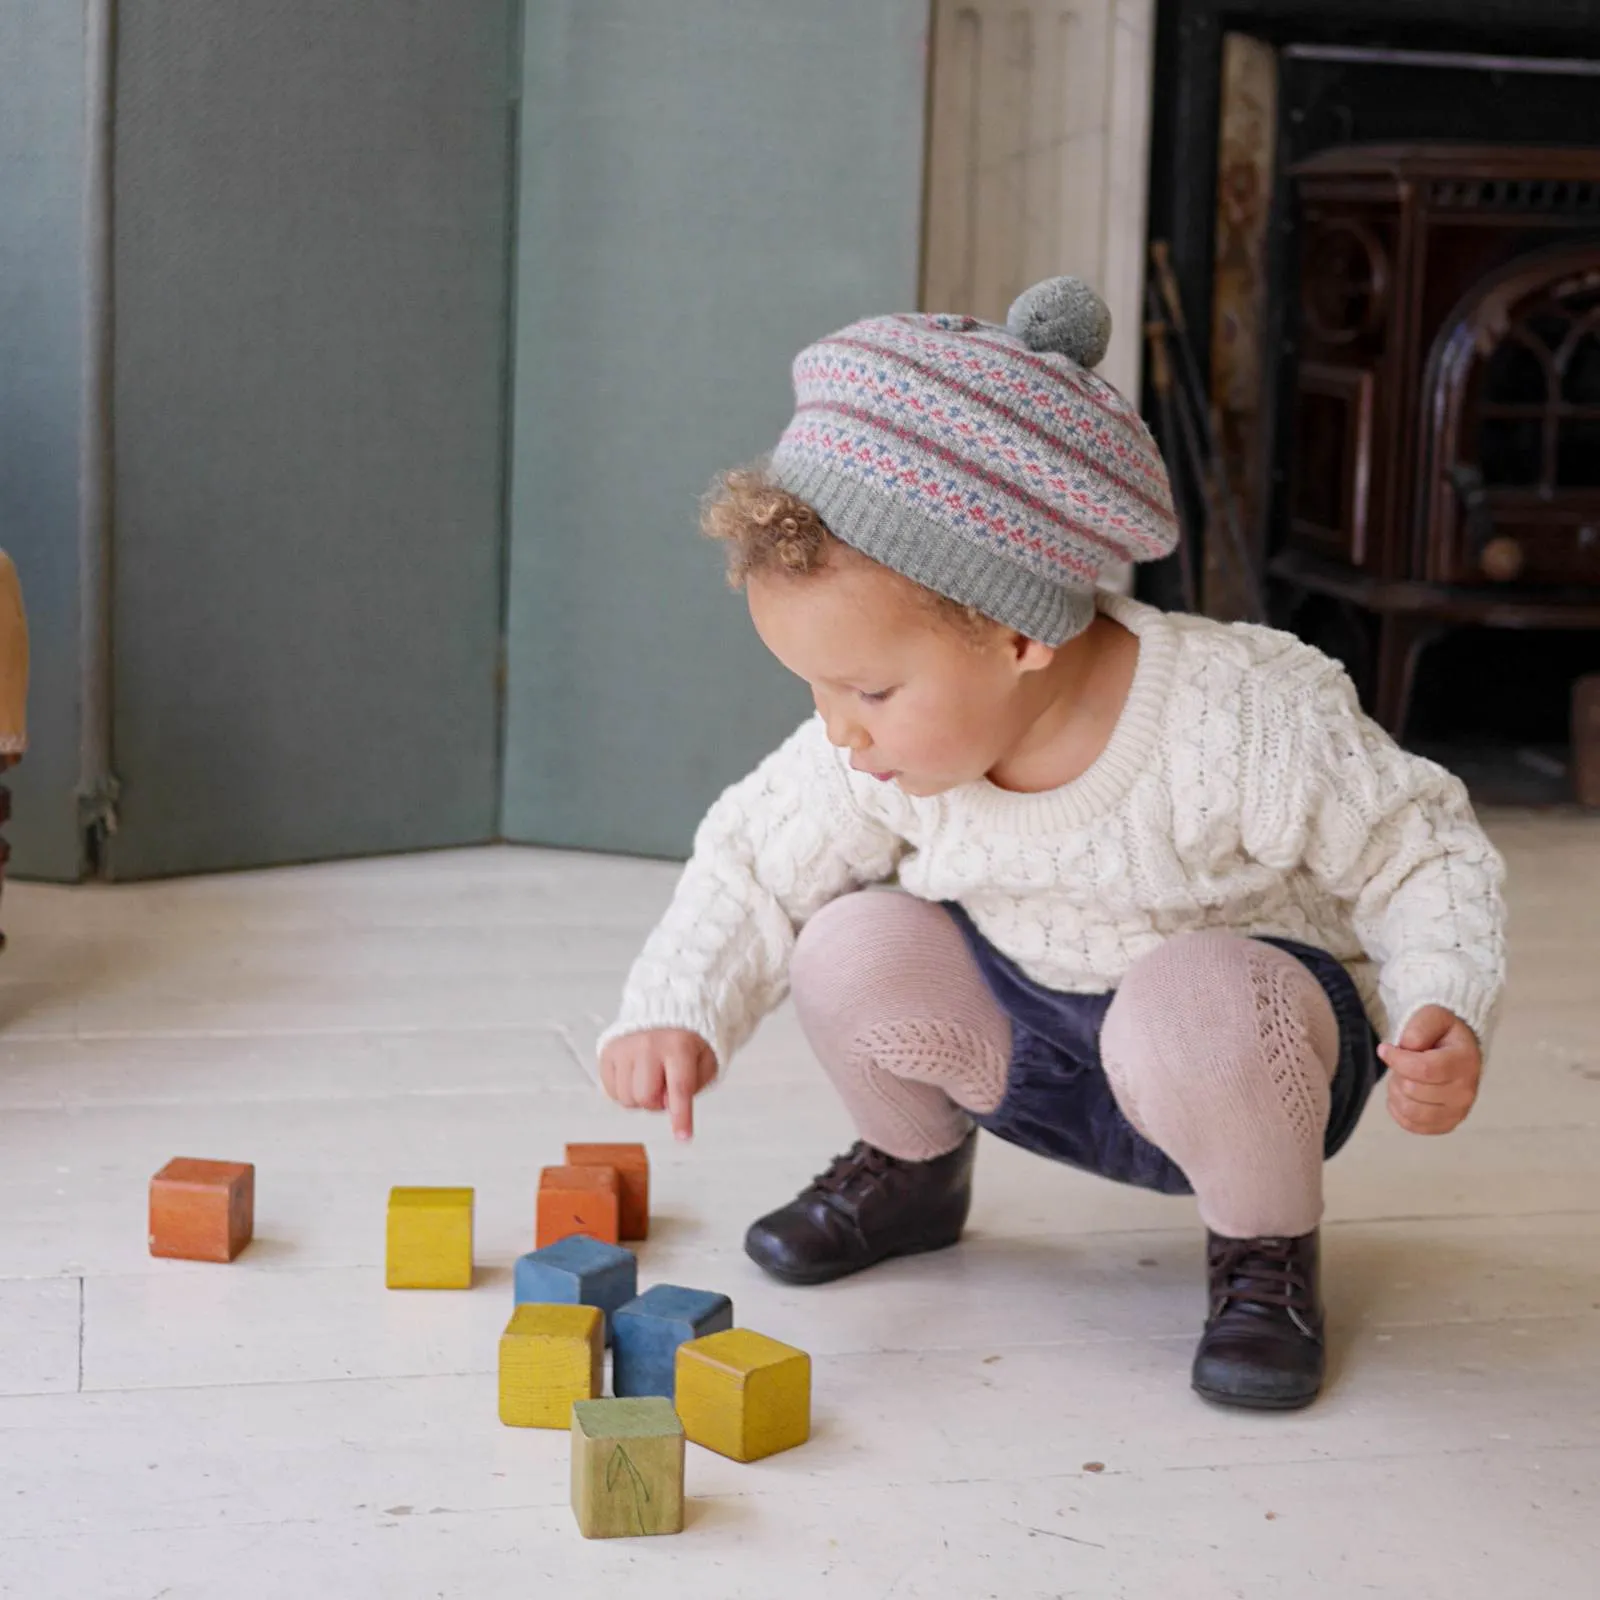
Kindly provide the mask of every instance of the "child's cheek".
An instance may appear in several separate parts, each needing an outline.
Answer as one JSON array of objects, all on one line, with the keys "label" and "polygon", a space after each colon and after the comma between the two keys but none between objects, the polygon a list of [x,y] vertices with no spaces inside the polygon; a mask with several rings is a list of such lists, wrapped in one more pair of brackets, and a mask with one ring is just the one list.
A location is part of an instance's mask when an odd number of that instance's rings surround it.
[{"label": "child's cheek", "polygon": [[894,747],[899,763],[910,771],[943,772],[962,748],[961,730],[930,716],[926,718],[907,718],[897,731]]}]

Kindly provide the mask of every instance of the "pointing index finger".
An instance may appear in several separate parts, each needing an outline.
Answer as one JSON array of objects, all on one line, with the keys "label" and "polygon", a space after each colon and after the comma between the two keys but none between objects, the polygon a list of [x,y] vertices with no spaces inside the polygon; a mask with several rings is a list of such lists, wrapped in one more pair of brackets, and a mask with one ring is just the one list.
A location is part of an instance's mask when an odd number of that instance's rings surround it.
[{"label": "pointing index finger", "polygon": [[695,1064],[693,1060],[675,1058],[668,1063],[666,1071],[666,1092],[669,1121],[674,1137],[683,1142],[692,1139],[694,1130],[693,1103],[696,1088],[695,1077]]}]

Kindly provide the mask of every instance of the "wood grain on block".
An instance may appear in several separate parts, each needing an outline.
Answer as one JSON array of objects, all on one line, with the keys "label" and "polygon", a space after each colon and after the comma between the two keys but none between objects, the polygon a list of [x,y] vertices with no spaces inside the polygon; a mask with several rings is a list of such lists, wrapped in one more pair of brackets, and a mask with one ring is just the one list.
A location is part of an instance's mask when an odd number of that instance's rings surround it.
[{"label": "wood grain on block", "polygon": [[620,1176],[613,1166],[559,1166],[542,1170],[537,1203],[536,1247],[543,1248],[563,1238],[580,1233],[613,1244],[620,1243]]},{"label": "wood grain on block", "polygon": [[736,1461],[750,1462],[806,1442],[810,1434],[811,1363],[808,1354],[748,1329],[732,1329],[686,1343],[677,1350],[676,1408],[690,1440]]},{"label": "wood grain on block", "polygon": [[149,1194],[149,1249],[152,1256],[217,1262],[231,1262],[251,1240],[253,1229],[255,1168],[252,1164],[176,1157],[151,1178]]},{"label": "wood grain on block", "polygon": [[645,1145],[638,1143],[567,1143],[565,1155],[567,1166],[611,1166],[618,1172],[621,1190],[620,1238],[624,1241],[643,1240],[648,1237],[649,1219],[650,1167]]},{"label": "wood grain on block", "polygon": [[391,1289],[467,1289],[472,1286],[474,1189],[468,1187],[393,1187],[389,1196],[386,1236],[386,1286]]},{"label": "wood grain on block", "polygon": [[571,1473],[571,1502],[581,1532],[587,1539],[672,1534],[683,1529],[685,1434],[671,1402],[661,1397],[580,1400],[571,1407],[572,1460]]},{"label": "wood grain on block", "polygon": [[603,1315],[596,1307],[531,1303],[516,1306],[501,1338],[499,1348],[499,1418],[505,1425],[517,1427],[568,1428],[574,1402],[596,1398],[601,1393],[603,1372]]}]

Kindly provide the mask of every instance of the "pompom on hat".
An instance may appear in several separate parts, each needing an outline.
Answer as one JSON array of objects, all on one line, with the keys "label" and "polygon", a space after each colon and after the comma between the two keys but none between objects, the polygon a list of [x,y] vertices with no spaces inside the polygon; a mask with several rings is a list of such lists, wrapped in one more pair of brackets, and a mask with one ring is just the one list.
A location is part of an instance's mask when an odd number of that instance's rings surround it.
[{"label": "pompom on hat", "polygon": [[1044,643],[1059,645],[1093,621],[1096,582],[1112,563],[1153,560],[1173,551],[1178,537],[1169,481],[1158,449],[1134,407],[1090,369],[1104,357],[1112,328],[1109,311],[1092,287],[1062,276],[1034,285],[1013,304],[1004,327],[956,315],[894,314],[860,321],[804,349],[793,364],[796,411],[772,455],[771,472],[780,486],[812,505],[835,537],[908,578]]}]

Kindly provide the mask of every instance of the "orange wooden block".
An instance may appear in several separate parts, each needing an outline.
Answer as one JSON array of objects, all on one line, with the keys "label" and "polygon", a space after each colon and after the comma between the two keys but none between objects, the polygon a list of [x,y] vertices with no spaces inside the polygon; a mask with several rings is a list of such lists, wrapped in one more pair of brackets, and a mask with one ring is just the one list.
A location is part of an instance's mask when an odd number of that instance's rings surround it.
[{"label": "orange wooden block", "polygon": [[253,1164],[179,1158],[171,1161],[151,1179],[149,1201],[149,1251],[154,1256],[218,1262],[231,1262],[252,1239],[255,1171]]},{"label": "orange wooden block", "polygon": [[648,1238],[650,1177],[648,1155],[643,1144],[621,1144],[569,1143],[566,1147],[567,1166],[610,1166],[617,1170],[621,1185],[620,1237],[623,1241],[642,1240]]},{"label": "orange wooden block", "polygon": [[574,1234],[583,1234],[613,1244],[620,1244],[621,1180],[616,1168],[607,1166],[560,1166],[542,1170],[537,1205],[536,1245],[539,1249]]}]

